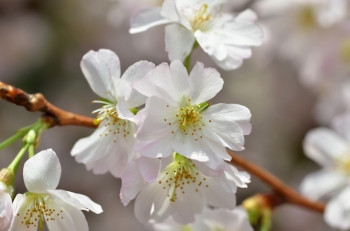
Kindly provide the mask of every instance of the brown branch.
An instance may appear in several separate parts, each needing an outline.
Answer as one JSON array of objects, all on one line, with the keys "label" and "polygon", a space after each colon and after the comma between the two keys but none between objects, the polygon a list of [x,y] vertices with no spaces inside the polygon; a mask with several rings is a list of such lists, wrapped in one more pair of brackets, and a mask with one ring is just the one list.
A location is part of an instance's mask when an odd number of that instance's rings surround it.
[{"label": "brown branch", "polygon": [[45,117],[52,127],[57,125],[61,126],[68,125],[73,125],[89,127],[95,127],[97,126],[93,123],[93,119],[91,118],[65,111],[53,105],[49,102],[46,99],[41,93],[29,94],[22,90],[9,85],[4,83],[0,81],[0,98],[12,103],[25,107],[29,111],[33,112],[40,111],[44,113],[44,119]]},{"label": "brown branch", "polygon": [[232,158],[231,163],[241,167],[257,177],[268,185],[280,196],[287,202],[301,206],[318,212],[324,212],[325,206],[323,203],[311,201],[301,195],[292,189],[270,173],[258,166],[252,163],[245,160],[237,155],[232,151],[228,150],[228,152]]},{"label": "brown branch", "polygon": [[[43,95],[39,93],[35,94],[29,94],[20,89],[14,87],[6,84],[0,81],[0,99],[4,99],[10,102],[24,107],[29,111],[34,112],[39,111],[44,112],[44,118],[47,118],[51,126],[61,125],[59,126],[74,125],[88,127],[96,127],[91,118],[65,111],[53,105],[45,99]],[[252,163],[245,160],[231,151],[227,151],[232,157],[231,163],[241,167],[262,180],[274,190],[276,195],[270,196],[276,201],[285,201],[294,204],[320,212],[324,212],[324,204],[310,201],[299,194],[267,171]]]}]

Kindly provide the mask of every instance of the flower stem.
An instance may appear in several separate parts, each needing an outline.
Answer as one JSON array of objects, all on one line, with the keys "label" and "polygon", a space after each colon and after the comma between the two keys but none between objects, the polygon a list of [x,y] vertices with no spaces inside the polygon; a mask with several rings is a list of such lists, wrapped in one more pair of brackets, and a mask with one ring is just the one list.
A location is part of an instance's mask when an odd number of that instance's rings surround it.
[{"label": "flower stem", "polygon": [[30,158],[34,156],[34,146],[32,143],[30,146],[29,144],[28,151],[28,157]]},{"label": "flower stem", "polygon": [[191,64],[191,60],[193,51],[198,47],[198,43],[196,41],[193,45],[192,49],[188,56],[186,57],[184,61],[184,65],[186,68],[188,73],[190,72]]},{"label": "flower stem", "polygon": [[23,137],[31,128],[31,126],[27,126],[29,127],[26,127],[22,129],[21,129],[12,136],[7,139],[1,143],[0,144],[0,150],[1,150],[6,147],[10,145],[14,142]]},{"label": "flower stem", "polygon": [[26,151],[29,146],[29,144],[25,144],[20,150],[19,152],[11,163],[8,167],[8,169],[11,169],[14,173],[16,175],[18,168],[22,158]]}]

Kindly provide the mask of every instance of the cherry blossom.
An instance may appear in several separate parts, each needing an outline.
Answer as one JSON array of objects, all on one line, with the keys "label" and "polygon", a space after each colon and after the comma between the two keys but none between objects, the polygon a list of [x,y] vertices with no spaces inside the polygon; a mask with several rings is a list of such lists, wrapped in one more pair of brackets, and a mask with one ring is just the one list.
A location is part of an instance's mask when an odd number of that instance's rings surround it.
[{"label": "cherry blossom", "polygon": [[102,98],[93,102],[102,104],[101,108],[94,111],[97,115],[96,122],[100,125],[90,136],[79,140],[74,146],[71,153],[79,163],[84,163],[89,171],[92,169],[95,174],[102,174],[108,171],[118,178],[121,171],[134,156],[135,154],[133,147],[135,142],[136,125],[133,119],[137,107],[145,103],[146,98],[131,88],[131,84],[135,81],[141,78],[155,66],[151,63],[146,61],[141,61],[134,64],[127,69],[124,74],[120,78],[120,64],[118,56],[110,50],[102,49],[96,52],[92,51],[88,52],[83,58],[81,64],[82,70],[92,90]]},{"label": "cherry blossom", "polygon": [[165,24],[171,24],[165,27],[165,37],[166,47],[171,61],[178,59],[182,61],[191,53],[193,47],[196,43],[222,68],[226,70],[230,70],[238,68],[242,64],[243,60],[251,57],[251,46],[257,46],[262,44],[262,30],[255,24],[256,16],[254,12],[250,10],[244,11],[234,16],[230,14],[221,12],[224,4],[228,2],[227,0],[204,1],[194,0],[165,0],[161,8],[153,8],[142,11],[132,19],[130,33],[135,33],[142,32],[154,26]]},{"label": "cherry blossom", "polygon": [[29,192],[22,194],[17,194],[13,202],[14,212],[14,217],[9,231],[31,230],[32,231],[45,228],[45,223],[49,230],[55,230],[88,231],[88,225],[85,216],[81,210],[92,211],[98,214],[102,212],[101,206],[95,203],[85,195],[77,194],[72,192],[55,189],[58,185],[61,175],[61,166],[58,158],[53,150],[49,149],[40,152],[25,162],[23,172],[24,183]]},{"label": "cherry blossom", "polygon": [[135,147],[143,156],[153,158],[164,158],[170,156],[175,152],[180,153],[188,158],[199,161],[204,162],[213,169],[219,169],[223,164],[225,160],[230,160],[231,158],[227,153],[225,147],[238,151],[243,150],[244,140],[244,135],[250,134],[251,128],[250,119],[251,115],[249,109],[241,105],[235,104],[225,104],[221,103],[209,106],[208,100],[212,98],[222,89],[223,83],[219,73],[215,69],[209,68],[204,68],[203,64],[197,63],[189,75],[181,62],[177,60],[173,62],[169,65],[165,63],[159,65],[144,78],[134,84],[134,88],[148,97],[145,108],[142,112],[142,119],[140,127],[137,133],[138,142]]}]

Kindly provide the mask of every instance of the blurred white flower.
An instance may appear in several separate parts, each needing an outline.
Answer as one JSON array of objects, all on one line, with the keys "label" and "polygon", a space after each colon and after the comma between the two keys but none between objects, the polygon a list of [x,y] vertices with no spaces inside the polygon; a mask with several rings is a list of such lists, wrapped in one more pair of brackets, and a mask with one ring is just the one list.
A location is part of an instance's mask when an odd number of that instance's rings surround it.
[{"label": "blurred white flower", "polygon": [[134,64],[127,69],[124,74],[120,78],[120,64],[118,56],[110,50],[102,49],[96,52],[92,51],[88,52],[82,59],[81,66],[83,72],[92,90],[103,99],[94,101],[94,102],[103,104],[101,108],[94,111],[97,115],[97,119],[99,126],[91,136],[79,140],[74,146],[71,153],[79,163],[84,163],[89,171],[92,169],[95,174],[102,174],[110,171],[114,176],[119,177],[120,172],[135,155],[134,149],[136,126],[135,122],[133,122],[134,114],[132,110],[145,103],[146,97],[133,90],[131,86],[133,82],[141,78],[154,68],[154,64],[146,61],[141,61]]},{"label": "blurred white flower", "polygon": [[33,230],[40,230],[47,226],[49,230],[53,230],[88,231],[88,225],[85,216],[81,210],[92,211],[98,214],[102,212],[101,206],[95,203],[86,196],[62,190],[56,190],[61,176],[61,166],[58,158],[53,150],[49,149],[40,152],[25,162],[23,170],[23,174],[24,182],[28,192],[24,194],[17,194],[13,204],[14,210],[14,217],[9,231]]},{"label": "blurred white flower", "polygon": [[213,209],[205,208],[202,213],[195,216],[195,222],[184,226],[177,223],[172,218],[168,218],[167,220],[162,223],[157,223],[153,224],[153,230],[158,231],[220,231],[253,231],[248,219],[247,212],[241,207],[237,207],[232,210],[222,209]]},{"label": "blurred white flower", "polygon": [[[326,197],[331,198],[326,207],[324,216],[326,221],[330,226],[341,229],[350,229],[350,205],[348,201],[350,190],[348,185],[350,172],[350,140],[348,140],[332,130],[324,128],[319,128],[310,131],[307,135],[304,142],[304,148],[306,155],[307,155],[323,167],[323,169],[308,175],[303,181],[301,185],[301,191],[303,194],[311,199],[315,200]],[[348,131],[350,127],[347,127]]]},{"label": "blurred white flower", "polygon": [[11,223],[12,218],[13,214],[13,209],[11,196],[9,194],[6,189],[7,187],[2,183],[0,183],[0,231],[6,231],[8,230]]},{"label": "blurred white flower", "polygon": [[142,156],[153,158],[164,158],[169,156],[176,152],[180,153],[188,158],[199,161],[204,162],[213,169],[218,169],[224,164],[224,160],[230,160],[231,158],[227,153],[225,147],[238,151],[244,150],[244,135],[248,135],[251,130],[250,118],[251,116],[249,109],[241,105],[235,104],[218,104],[210,106],[207,101],[214,97],[222,88],[223,81],[218,72],[212,68],[204,68],[203,64],[197,63],[189,75],[186,69],[180,61],[176,60],[169,65],[165,63],[159,65],[143,79],[135,83],[134,88],[148,97],[145,108],[142,112],[143,115],[140,127],[137,133],[137,139],[136,150],[140,152]]},{"label": "blurred white flower", "polygon": [[228,0],[201,0],[165,0],[161,8],[154,8],[145,10],[140,12],[132,19],[130,33],[136,33],[144,31],[154,26],[171,23],[166,27],[165,32],[166,51],[167,50],[171,61],[178,59],[182,61],[190,54],[196,41],[202,49],[211,56],[212,59],[222,68],[226,70],[230,70],[238,68],[242,63],[244,59],[251,57],[251,50],[250,46],[257,46],[262,44],[262,30],[255,24],[256,16],[254,12],[250,10],[242,12],[235,16],[221,12],[223,6]]},{"label": "blurred white flower", "polygon": [[205,205],[216,207],[231,209],[235,208],[236,202],[235,195],[237,187],[241,187],[246,188],[250,180],[250,176],[244,172],[239,172],[233,165],[225,164],[224,170],[216,171],[212,170],[204,165],[200,162],[190,160],[179,154],[175,153],[172,157],[160,160],[156,159],[141,158],[136,161],[132,168],[128,168],[122,175],[121,199],[125,205],[136,196],[134,213],[136,218],[142,222],[161,222],[170,217],[180,224],[187,224],[195,221],[195,214],[201,213]]},{"label": "blurred white flower", "polygon": [[279,14],[283,15],[288,12],[289,13],[297,15],[296,19],[300,26],[309,27],[319,26],[320,27],[328,27],[340,22],[348,17],[349,4],[348,0],[291,0],[287,1],[281,0],[262,0],[257,2],[256,6],[259,12],[260,13],[265,16],[268,15]]}]

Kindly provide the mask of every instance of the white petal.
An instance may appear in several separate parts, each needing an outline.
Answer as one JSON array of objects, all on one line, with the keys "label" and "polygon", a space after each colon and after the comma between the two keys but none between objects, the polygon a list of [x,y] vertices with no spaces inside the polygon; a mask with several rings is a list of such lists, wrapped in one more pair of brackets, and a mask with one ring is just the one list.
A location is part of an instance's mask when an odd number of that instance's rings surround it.
[{"label": "white petal", "polygon": [[165,18],[169,19],[171,21],[179,21],[178,10],[176,8],[176,2],[172,0],[165,0],[162,5],[162,6],[160,14]]},{"label": "white petal", "polygon": [[325,128],[318,128],[312,130],[308,132],[304,140],[303,146],[306,155],[318,163],[323,166],[333,166],[338,158],[346,154],[349,149],[346,141],[333,131],[329,129]]},{"label": "white petal", "polygon": [[103,211],[100,205],[94,202],[88,197],[84,195],[71,192],[63,190],[50,190],[49,193],[54,196],[76,208],[80,210],[91,211],[98,214],[102,213]]},{"label": "white petal", "polygon": [[81,68],[91,88],[95,93],[104,98],[114,101],[116,95],[115,90],[115,86],[114,81],[120,78],[120,64],[118,56],[110,50],[102,49],[96,52],[94,51],[89,51],[82,59],[81,64]]},{"label": "white petal", "polygon": [[195,41],[192,31],[190,31],[186,28],[181,25],[177,24],[174,24],[166,26],[165,31],[165,37],[166,51],[168,52],[170,61],[176,60],[177,59],[183,62],[187,56],[191,53],[193,45]]},{"label": "white petal", "polygon": [[190,97],[193,104],[198,104],[207,101],[211,99],[222,89],[223,85],[223,80],[218,72],[213,68],[204,68],[204,64],[197,62],[190,74],[190,82],[192,90]]},{"label": "white petal", "polygon": [[236,16],[236,20],[239,21],[250,21],[252,22],[257,20],[257,16],[255,12],[250,9],[247,9],[243,11]]},{"label": "white petal", "polygon": [[180,61],[176,60],[171,63],[170,67],[165,62],[159,65],[146,77],[139,81],[134,84],[134,88],[141,93],[149,97],[152,96],[157,96],[161,98],[170,104],[176,104],[181,100],[184,95],[188,95],[189,89],[189,80],[187,72],[184,66]]},{"label": "white petal", "polygon": [[169,20],[160,15],[160,12],[161,8],[159,7],[153,7],[155,8],[143,10],[139,12],[132,18],[131,23],[131,28],[129,29],[129,33],[133,34],[145,31],[152,27],[168,23],[170,22]]},{"label": "white petal", "polygon": [[222,186],[217,182],[215,178],[208,178],[206,183],[210,186],[204,190],[204,194],[207,201],[207,204],[211,206],[225,208],[232,209],[234,208],[236,204],[236,200],[235,193],[231,192],[231,193],[226,192],[226,190],[222,190]]},{"label": "white petal", "polygon": [[26,198],[25,196],[21,194],[17,194],[13,202],[13,214],[15,214],[15,216],[13,216],[13,219],[9,231],[18,231],[22,230],[31,231],[37,231],[37,226],[32,225],[28,226],[23,222],[23,221],[27,220],[24,218],[26,215],[26,211],[27,207],[26,206],[22,206],[25,204]]},{"label": "white petal", "polygon": [[328,170],[321,170],[310,174],[305,177],[301,184],[300,189],[302,194],[311,199],[316,200],[326,196],[330,196],[341,189],[345,186],[347,181],[346,176],[342,173],[336,171]]},{"label": "white petal", "polygon": [[61,231],[65,230],[76,231],[87,231],[89,230],[87,221],[82,211],[77,208],[63,202],[61,202],[55,201],[57,202],[56,207],[57,205],[56,210],[61,212],[60,217],[56,217],[54,220],[48,219],[47,219],[46,223],[49,230],[52,231]]},{"label": "white petal", "polygon": [[42,151],[37,154],[33,157],[29,159],[25,162],[23,170],[23,174],[24,182],[28,191],[33,192],[41,193],[51,189],[55,189],[58,185],[61,175],[61,166],[58,158],[55,153],[51,148],[46,150]]},{"label": "white petal", "polygon": [[326,223],[334,228],[345,230],[348,230],[350,227],[350,205],[349,201],[350,195],[350,187],[348,187],[342,191],[338,196],[333,199],[327,204],[324,216]]},{"label": "white petal", "polygon": [[135,206],[134,210],[136,218],[140,221],[145,223],[152,220],[159,222],[163,221],[171,213],[172,209],[170,205],[170,201],[167,197],[168,191],[159,189],[158,183],[154,183],[156,184],[151,184],[146,186],[140,193],[137,197],[135,201]]},{"label": "white petal", "polygon": [[122,183],[120,191],[120,197],[123,204],[125,206],[132,200],[135,198],[145,184],[145,183],[139,169],[138,164],[136,160],[133,160],[123,172],[121,176]]},{"label": "white petal", "polygon": [[[156,67],[153,63],[146,61],[139,61],[128,68],[124,73],[121,78],[122,79],[126,80],[131,86],[137,81],[143,78],[144,77],[151,71]],[[139,93],[134,89],[132,89],[132,90],[125,100],[126,100],[131,107],[137,107],[145,103],[146,99],[146,97]]]},{"label": "white petal", "polygon": [[223,121],[230,121],[239,125],[242,130],[244,135],[249,135],[251,131],[252,127],[251,123],[250,122],[251,117],[251,113],[249,109],[246,107],[241,105],[235,104],[227,104],[219,103],[221,104],[216,104],[211,106],[203,113],[216,120]]},{"label": "white petal", "polygon": [[[130,111],[130,107],[128,103],[126,102],[124,98],[120,98],[118,102],[116,107],[116,111],[118,114],[118,118],[128,120],[133,121],[133,119],[135,115]],[[143,99],[144,97],[144,101],[146,101],[146,97],[145,97],[140,94],[139,94]]]}]

